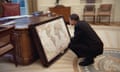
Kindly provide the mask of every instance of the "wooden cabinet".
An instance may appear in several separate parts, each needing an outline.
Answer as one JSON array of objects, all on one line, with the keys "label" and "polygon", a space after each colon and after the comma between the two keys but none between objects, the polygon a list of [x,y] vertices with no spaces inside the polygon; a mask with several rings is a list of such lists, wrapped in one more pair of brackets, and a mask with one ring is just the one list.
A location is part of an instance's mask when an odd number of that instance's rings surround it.
[{"label": "wooden cabinet", "polygon": [[56,13],[58,15],[62,15],[64,18],[66,23],[70,22],[69,21],[69,17],[71,13],[71,8],[70,7],[66,7],[61,5],[59,7],[59,5],[55,7],[50,7],[49,9],[52,13]]},{"label": "wooden cabinet", "polygon": [[15,33],[17,36],[15,40],[16,40],[16,54],[17,60],[19,64],[24,65],[30,64],[37,59],[37,53],[36,53],[31,40],[30,38],[28,29],[17,29],[16,28]]}]

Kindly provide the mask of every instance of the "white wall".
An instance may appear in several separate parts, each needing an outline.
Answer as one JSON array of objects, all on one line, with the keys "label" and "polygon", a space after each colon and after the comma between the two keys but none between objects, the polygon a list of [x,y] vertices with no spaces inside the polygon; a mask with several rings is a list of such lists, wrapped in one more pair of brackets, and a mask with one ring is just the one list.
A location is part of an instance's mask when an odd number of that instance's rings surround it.
[{"label": "white wall", "polygon": [[102,3],[111,3],[109,4],[114,3],[115,0],[102,0]]},{"label": "white wall", "polygon": [[41,11],[41,10],[44,11],[48,11],[48,8],[52,6],[55,6],[55,0],[37,0],[38,10]]},{"label": "white wall", "polygon": [[120,0],[115,0],[115,11],[114,15],[115,13],[114,17],[114,21],[120,21]]},{"label": "white wall", "polygon": [[[79,14],[79,15],[82,21],[83,9],[85,4],[86,5],[85,1],[84,3],[85,0],[60,0],[60,4],[64,5],[65,6],[70,6],[71,8],[71,13],[75,13]],[[120,6],[119,4],[120,2],[120,0],[97,0],[99,1],[95,4],[96,6],[96,8],[98,8],[100,4],[113,4],[112,14],[111,19],[112,21],[120,21],[120,20],[119,20],[120,16],[118,16],[120,11],[120,7],[117,6],[119,6]],[[45,12],[47,12],[49,7],[51,7],[55,6],[55,1],[57,0],[38,0],[37,4],[38,2],[38,10],[41,11],[41,10]],[[115,5],[116,4],[118,5]],[[117,7],[117,10],[116,9]],[[119,8],[119,11],[118,9]]]},{"label": "white wall", "polygon": [[[103,42],[104,44],[104,46],[105,50],[107,48],[113,48],[120,49],[120,27],[114,26],[104,26],[102,25],[98,26],[92,25],[92,27],[96,32]],[[68,25],[68,28],[70,33],[73,38],[74,35],[74,26],[72,26]]]},{"label": "white wall", "polygon": [[99,36],[103,42],[104,44],[104,48],[115,48],[120,49],[120,27],[114,26],[92,26],[93,28]]}]

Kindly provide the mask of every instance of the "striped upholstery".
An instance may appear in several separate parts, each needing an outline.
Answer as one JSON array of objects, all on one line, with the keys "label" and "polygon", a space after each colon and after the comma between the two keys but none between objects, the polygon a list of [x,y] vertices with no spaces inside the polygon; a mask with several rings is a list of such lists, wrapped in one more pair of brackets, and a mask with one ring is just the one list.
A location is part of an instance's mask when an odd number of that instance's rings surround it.
[{"label": "striped upholstery", "polygon": [[14,3],[2,3],[3,11],[3,15],[4,17],[9,16],[15,16],[20,15],[20,4]]},{"label": "striped upholstery", "polygon": [[87,16],[95,16],[95,14],[92,10],[91,12],[85,12],[84,15]]}]

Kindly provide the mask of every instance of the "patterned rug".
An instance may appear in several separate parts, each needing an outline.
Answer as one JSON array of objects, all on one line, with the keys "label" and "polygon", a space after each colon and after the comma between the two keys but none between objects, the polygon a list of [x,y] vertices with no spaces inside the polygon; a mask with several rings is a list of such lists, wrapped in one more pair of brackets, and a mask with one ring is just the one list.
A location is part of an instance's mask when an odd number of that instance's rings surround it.
[{"label": "patterned rug", "polygon": [[95,63],[93,65],[85,66],[86,67],[79,66],[79,61],[80,63],[81,59],[76,59],[77,63],[76,65],[77,65],[78,72],[120,72],[120,50],[116,49],[108,49],[104,51],[103,55],[99,56],[95,59]]}]

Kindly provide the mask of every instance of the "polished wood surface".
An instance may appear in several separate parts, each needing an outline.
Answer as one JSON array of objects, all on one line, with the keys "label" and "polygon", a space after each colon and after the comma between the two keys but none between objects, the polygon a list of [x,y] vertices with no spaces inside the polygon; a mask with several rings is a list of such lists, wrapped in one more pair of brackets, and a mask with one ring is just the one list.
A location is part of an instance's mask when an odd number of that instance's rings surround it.
[{"label": "polished wood surface", "polygon": [[15,20],[16,24],[15,23],[15,27],[18,31],[18,29],[22,30],[20,29],[24,30],[22,29],[28,29],[31,24],[37,24],[48,20],[58,17],[56,16],[50,16],[44,15],[46,16],[42,15],[44,16],[35,16],[37,17],[34,16],[30,17],[26,17]]},{"label": "polished wood surface", "polygon": [[15,32],[17,36],[15,40],[16,40],[16,44],[17,50],[16,49],[17,54],[16,57],[17,55],[17,60],[19,64],[23,65],[27,65],[30,64],[35,61],[38,57],[37,51],[36,50],[34,46],[33,47],[34,43],[32,43],[29,32],[29,26],[32,24],[37,24],[41,22],[43,22],[50,19],[55,18],[56,17],[41,16],[42,17],[35,17],[23,18],[15,20],[16,24],[15,25]]}]

